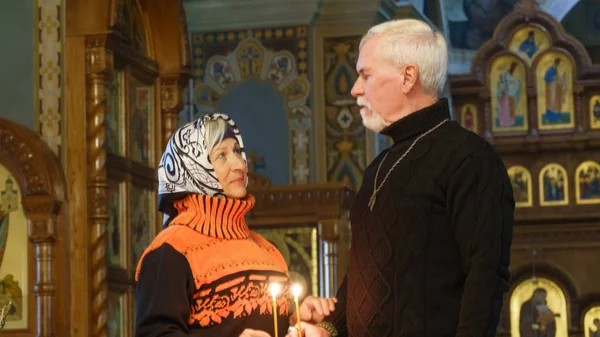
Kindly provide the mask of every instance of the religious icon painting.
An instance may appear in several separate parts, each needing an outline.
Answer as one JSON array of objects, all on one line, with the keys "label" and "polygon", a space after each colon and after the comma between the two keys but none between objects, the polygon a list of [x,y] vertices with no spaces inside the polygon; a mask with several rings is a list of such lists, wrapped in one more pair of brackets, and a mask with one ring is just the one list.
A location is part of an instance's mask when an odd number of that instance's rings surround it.
[{"label": "religious icon painting", "polygon": [[515,32],[510,42],[509,49],[522,57],[527,62],[528,66],[531,66],[534,58],[542,52],[550,47],[551,43],[548,34],[538,27],[532,25],[521,28]]},{"label": "religious icon painting", "polygon": [[153,206],[154,204],[153,193],[149,190],[132,184],[130,191],[131,198],[130,202],[130,220],[131,238],[132,260],[132,268],[135,269],[143,253],[154,237],[156,229],[155,224],[155,212]]},{"label": "religious icon painting", "polygon": [[540,206],[555,206],[568,205],[568,179],[566,171],[560,164],[551,163],[543,167],[540,172],[539,177]]},{"label": "religious icon painting", "polygon": [[511,337],[537,337],[541,336],[564,337],[568,337],[567,300],[561,288],[554,281],[544,278],[537,278],[524,281],[515,287],[510,298],[510,305]]},{"label": "religious icon painting", "polygon": [[123,122],[121,118],[122,114],[122,110],[121,106],[122,98],[121,90],[122,88],[122,74],[116,71],[109,76],[106,89],[107,95],[107,100],[105,120],[106,134],[106,139],[105,144],[107,151],[119,155],[123,155],[123,145],[122,128]]},{"label": "religious icon painting", "polygon": [[108,335],[110,337],[114,337],[125,336],[124,317],[125,304],[124,302],[125,298],[125,294],[116,292],[110,291],[108,295],[108,319],[107,317]]},{"label": "religious icon painting", "polygon": [[508,174],[511,181],[514,197],[516,207],[532,207],[532,178],[530,173],[525,167],[516,165],[508,168]]},{"label": "religious icon painting", "polygon": [[525,131],[528,129],[527,112],[526,77],[526,69],[522,61],[516,55],[503,55],[495,60],[492,65],[490,77],[492,122],[492,132],[504,132]]},{"label": "religious icon painting", "polygon": [[153,120],[153,87],[145,84],[144,84],[131,75],[129,83],[129,105],[130,121],[129,144],[130,158],[135,161],[149,166],[152,155],[152,148]]},{"label": "religious icon painting", "polygon": [[589,113],[590,129],[600,129],[600,95],[595,95],[590,99],[589,106]]},{"label": "religious icon painting", "polygon": [[575,173],[576,200],[577,204],[596,204],[600,203],[600,164],[594,161],[585,161],[578,166]]},{"label": "religious icon painting", "polygon": [[33,295],[30,291],[30,282],[28,263],[30,255],[27,219],[22,206],[22,192],[17,180],[8,169],[0,164],[0,281],[2,285],[0,289],[0,307],[9,309],[4,330],[11,330],[28,329],[28,299]]},{"label": "religious icon painting", "polygon": [[537,64],[536,75],[538,118],[538,128],[541,130],[547,130],[566,129],[574,127],[573,74],[573,65],[571,59],[565,54],[557,52],[550,52],[543,55]]},{"label": "religious icon painting", "polygon": [[596,305],[586,310],[586,311],[583,317],[583,325],[584,333],[585,337],[600,337],[600,305]]},{"label": "religious icon painting", "polygon": [[302,227],[286,228],[275,228],[262,230],[258,230],[258,233],[275,246],[281,253],[289,268],[289,274],[292,282],[300,284],[303,290],[302,298],[308,295],[318,296],[319,289],[318,272],[319,267],[317,231],[316,226],[311,225],[307,225]]},{"label": "religious icon painting", "polygon": [[465,104],[461,109],[460,122],[462,126],[466,129],[477,133],[477,108],[472,104]]},{"label": "religious icon painting", "polygon": [[107,229],[108,251],[107,253],[109,265],[113,267],[125,268],[125,244],[123,239],[127,237],[125,232],[124,219],[123,215],[124,213],[123,200],[125,183],[120,183],[112,180],[108,180],[107,196],[108,200],[108,212],[109,216]]}]

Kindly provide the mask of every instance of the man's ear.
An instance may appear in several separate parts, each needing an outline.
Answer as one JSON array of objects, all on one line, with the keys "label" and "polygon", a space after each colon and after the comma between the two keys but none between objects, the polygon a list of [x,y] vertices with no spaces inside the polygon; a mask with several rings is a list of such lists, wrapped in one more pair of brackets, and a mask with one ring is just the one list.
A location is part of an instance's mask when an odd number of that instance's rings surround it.
[{"label": "man's ear", "polygon": [[402,72],[403,72],[403,93],[406,94],[413,90],[418,80],[419,74],[418,68],[414,65],[410,64],[405,66]]}]

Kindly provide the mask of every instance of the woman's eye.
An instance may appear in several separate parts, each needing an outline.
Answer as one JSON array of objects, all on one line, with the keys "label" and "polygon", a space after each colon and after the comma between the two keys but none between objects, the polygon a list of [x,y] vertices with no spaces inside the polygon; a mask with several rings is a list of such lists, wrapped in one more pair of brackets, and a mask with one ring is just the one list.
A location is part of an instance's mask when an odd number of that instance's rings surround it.
[{"label": "woman's eye", "polygon": [[235,148],[234,151],[234,153],[239,154],[243,153],[242,152],[241,148]]}]

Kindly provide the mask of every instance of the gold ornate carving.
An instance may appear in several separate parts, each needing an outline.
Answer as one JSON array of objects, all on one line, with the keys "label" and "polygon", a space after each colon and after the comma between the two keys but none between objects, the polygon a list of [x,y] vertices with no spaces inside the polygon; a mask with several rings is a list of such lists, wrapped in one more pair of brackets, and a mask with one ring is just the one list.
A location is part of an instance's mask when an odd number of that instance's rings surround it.
[{"label": "gold ornate carving", "polygon": [[105,123],[106,105],[106,95],[105,90],[107,77],[112,69],[112,54],[105,46],[104,40],[95,38],[86,41],[86,63],[87,114],[88,128],[87,132],[88,144],[88,210],[89,224],[91,225],[90,238],[92,306],[92,316],[96,318],[92,324],[92,336],[107,336],[108,330],[107,321],[108,295],[107,262],[105,253],[107,245],[107,225],[109,217],[107,207],[107,181],[105,141],[106,131]]},{"label": "gold ornate carving", "polygon": [[173,133],[174,133],[178,126],[178,117],[179,113],[183,107],[184,103],[185,92],[181,84],[185,80],[184,76],[178,74],[174,76],[165,76],[160,78],[161,107],[162,123],[163,127],[162,134],[163,135],[161,147],[165,147]]},{"label": "gold ornate carving", "polygon": [[65,199],[65,182],[60,162],[49,146],[41,138],[31,131],[19,125],[0,118],[0,163],[8,168],[18,180],[22,190],[22,205],[29,223],[28,233],[30,241],[35,245],[36,253],[36,281],[34,288],[37,305],[37,336],[54,336],[52,321],[54,310],[53,300],[55,295],[55,285],[53,277],[53,254],[57,229],[56,218]]}]

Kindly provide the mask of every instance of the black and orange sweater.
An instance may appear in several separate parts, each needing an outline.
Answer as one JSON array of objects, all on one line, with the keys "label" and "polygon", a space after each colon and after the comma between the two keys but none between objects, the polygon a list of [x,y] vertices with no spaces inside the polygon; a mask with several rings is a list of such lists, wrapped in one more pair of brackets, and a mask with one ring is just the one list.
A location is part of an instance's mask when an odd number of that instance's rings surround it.
[{"label": "black and orange sweater", "polygon": [[255,199],[250,196],[243,200],[217,198],[201,195],[189,195],[173,205],[179,212],[166,229],[160,232],[141,257],[136,273],[136,337],[169,336],[208,336],[237,337],[247,328],[265,331],[274,337],[273,300],[268,289],[270,282],[280,282],[284,288],[277,300],[278,336],[286,336],[290,306],[288,286],[289,282],[287,266],[282,256],[276,248],[258,234],[250,231],[243,216],[253,207]]}]

